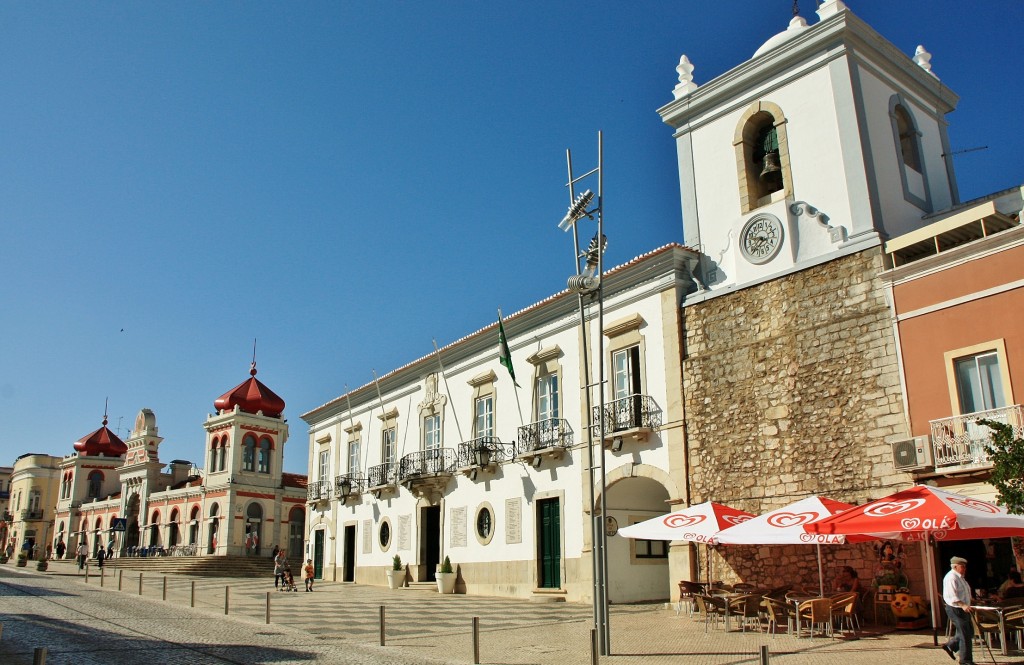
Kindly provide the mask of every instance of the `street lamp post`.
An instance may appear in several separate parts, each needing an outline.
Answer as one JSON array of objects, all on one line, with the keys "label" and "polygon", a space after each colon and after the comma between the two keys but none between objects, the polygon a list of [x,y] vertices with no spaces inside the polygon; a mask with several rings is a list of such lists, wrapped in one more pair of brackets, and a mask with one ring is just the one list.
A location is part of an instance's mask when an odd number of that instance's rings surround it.
[{"label": "street lamp post", "polygon": [[[604,445],[605,430],[604,399],[603,284],[603,254],[607,242],[603,230],[603,138],[598,131],[598,167],[577,177],[573,173],[571,151],[566,151],[568,172],[569,210],[558,226],[564,231],[572,230],[573,236],[576,274],[568,279],[568,289],[578,295],[582,347],[581,352],[585,381],[584,392],[587,423],[587,446],[590,489],[590,509],[592,542],[594,626],[597,636],[599,653],[606,656],[611,654],[607,585],[608,570],[607,555],[607,536],[604,525],[606,512],[606,479]],[[592,383],[586,323],[586,312],[588,300],[597,302],[598,345],[597,354],[598,380]],[[577,222],[585,217],[597,221],[597,231],[586,249],[581,252]],[[593,435],[594,429],[591,392],[596,386],[599,406],[599,459],[595,460]],[[577,183],[595,175],[597,179],[596,205],[588,209],[595,199],[595,193],[588,189],[576,196],[574,191]],[[595,487],[599,487],[599,500],[595,500]]]}]

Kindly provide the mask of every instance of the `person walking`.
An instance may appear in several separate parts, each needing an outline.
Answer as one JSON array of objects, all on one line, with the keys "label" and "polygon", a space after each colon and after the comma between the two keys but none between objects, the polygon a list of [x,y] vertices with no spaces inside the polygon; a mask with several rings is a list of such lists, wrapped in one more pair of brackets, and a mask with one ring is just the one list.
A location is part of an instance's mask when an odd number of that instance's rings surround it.
[{"label": "person walking", "polygon": [[101,546],[97,551],[96,558],[98,563],[98,567],[102,569],[103,568],[103,564],[105,557],[105,551]]},{"label": "person walking", "polygon": [[974,633],[971,612],[971,589],[964,576],[968,560],[954,555],[951,559],[951,570],[946,575],[943,581],[943,598],[946,614],[955,627],[955,633],[942,647],[948,656],[955,660],[958,653],[961,665],[974,665],[972,650],[972,644]]},{"label": "person walking", "polygon": [[283,588],[285,580],[284,575],[286,563],[286,558],[284,550],[279,550],[276,554],[274,560],[274,573],[275,577],[274,584],[276,589],[279,588],[279,582]]},{"label": "person walking", "polygon": [[88,555],[88,548],[85,542],[83,540],[79,546],[77,550],[78,566],[79,570],[83,570],[86,564],[86,560]]},{"label": "person walking", "polygon": [[305,590],[310,593],[313,589],[314,577],[315,571],[312,559],[308,559],[303,569],[303,574],[305,585]]},{"label": "person walking", "polygon": [[66,546],[63,540],[59,540],[56,546],[56,555],[58,560],[63,560],[66,549]]}]

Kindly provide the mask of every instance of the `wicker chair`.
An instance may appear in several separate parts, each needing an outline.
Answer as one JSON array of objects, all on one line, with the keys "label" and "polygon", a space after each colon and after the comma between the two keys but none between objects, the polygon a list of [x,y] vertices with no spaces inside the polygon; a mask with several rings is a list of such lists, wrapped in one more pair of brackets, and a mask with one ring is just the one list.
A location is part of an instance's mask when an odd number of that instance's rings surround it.
[{"label": "wicker chair", "polygon": [[1017,608],[1006,611],[1004,615],[1004,622],[1008,635],[1012,632],[1015,636],[1018,648],[1022,648],[1022,634],[1024,634],[1024,608]]},{"label": "wicker chair", "polygon": [[765,614],[767,618],[767,630],[774,639],[779,624],[784,624],[787,629],[787,633],[792,634],[793,609],[791,605],[782,600],[769,596],[764,596],[761,601],[761,605],[765,610]]},{"label": "wicker chair", "polygon": [[999,613],[994,610],[979,608],[975,607],[972,613],[975,629],[978,637],[985,642],[988,647],[992,648],[991,637],[993,634],[1000,635],[1000,622]]},{"label": "wicker chair", "polygon": [[761,629],[761,619],[760,606],[761,598],[753,594],[742,595],[728,600],[728,607],[730,616],[738,618],[741,622],[742,631],[745,632],[748,625],[755,626],[760,633]]},{"label": "wicker chair", "polygon": [[679,593],[679,600],[676,606],[676,616],[680,615],[684,606],[688,612],[688,616],[692,617],[696,609],[695,595],[701,593],[701,586],[693,582],[683,580],[678,583]]},{"label": "wicker chair", "polygon": [[834,595],[831,599],[831,615],[840,630],[842,630],[844,622],[855,635],[860,627],[860,623],[857,611],[859,596],[858,592],[847,592]]},{"label": "wicker chair", "polygon": [[832,636],[831,613],[832,601],[827,598],[821,598],[804,601],[799,604],[797,614],[797,620],[802,622],[806,621],[809,626],[811,636],[813,637],[815,626],[819,626],[825,634]]}]

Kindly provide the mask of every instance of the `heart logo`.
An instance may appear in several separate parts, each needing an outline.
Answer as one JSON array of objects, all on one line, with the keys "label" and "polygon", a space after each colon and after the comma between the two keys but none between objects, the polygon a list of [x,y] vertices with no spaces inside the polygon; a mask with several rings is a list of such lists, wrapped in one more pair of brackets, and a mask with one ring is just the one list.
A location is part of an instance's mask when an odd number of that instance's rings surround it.
[{"label": "heart logo", "polygon": [[884,502],[875,504],[864,509],[863,514],[869,517],[876,517],[881,518],[908,512],[918,508],[924,504],[926,500],[918,498],[919,499],[909,499],[901,501]]},{"label": "heart logo", "polygon": [[803,513],[777,513],[767,519],[767,523],[771,526],[778,528],[790,528],[808,523],[818,519],[819,515],[817,512],[805,512]]},{"label": "heart logo", "polygon": [[921,521],[917,518],[906,518],[901,521],[901,527],[906,530],[916,530],[920,525]]},{"label": "heart logo", "polygon": [[753,517],[749,515],[731,515],[729,516],[723,516],[722,521],[728,524],[733,525],[739,524],[749,520]]},{"label": "heart logo", "polygon": [[962,506],[966,508],[980,511],[991,514],[995,514],[999,512],[999,508],[993,504],[979,500],[967,497],[948,497],[948,501]]},{"label": "heart logo", "polygon": [[663,523],[670,528],[682,528],[692,526],[702,522],[706,519],[704,515],[695,515],[669,514],[663,519]]}]

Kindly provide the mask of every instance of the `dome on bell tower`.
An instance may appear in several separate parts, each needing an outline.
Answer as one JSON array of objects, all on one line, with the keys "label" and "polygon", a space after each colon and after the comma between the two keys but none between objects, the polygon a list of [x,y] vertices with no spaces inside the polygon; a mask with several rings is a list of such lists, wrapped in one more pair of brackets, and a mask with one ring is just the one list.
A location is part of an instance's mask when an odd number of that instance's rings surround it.
[{"label": "dome on bell tower", "polygon": [[217,411],[231,411],[237,406],[243,412],[255,414],[261,411],[265,416],[277,418],[281,416],[285,407],[285,401],[256,378],[257,370],[254,361],[250,371],[250,378],[240,384],[214,401],[214,406]]}]

